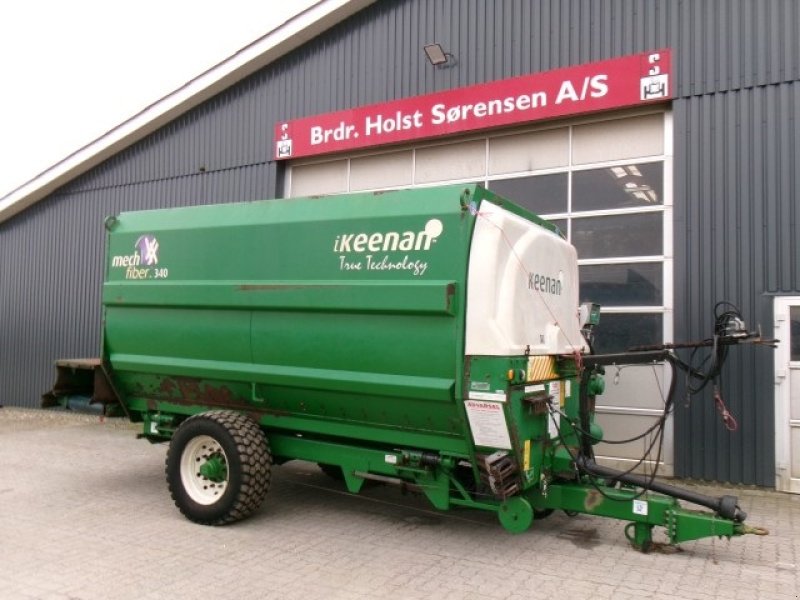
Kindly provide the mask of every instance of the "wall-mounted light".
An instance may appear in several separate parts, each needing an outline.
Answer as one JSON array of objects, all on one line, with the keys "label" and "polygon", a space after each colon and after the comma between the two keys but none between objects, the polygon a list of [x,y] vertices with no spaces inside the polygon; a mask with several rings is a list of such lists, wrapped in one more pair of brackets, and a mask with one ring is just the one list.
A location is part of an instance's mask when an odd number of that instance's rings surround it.
[{"label": "wall-mounted light", "polygon": [[439,43],[433,43],[424,46],[424,51],[430,63],[435,67],[443,68],[455,66],[456,62],[455,58],[451,53],[445,52]]}]

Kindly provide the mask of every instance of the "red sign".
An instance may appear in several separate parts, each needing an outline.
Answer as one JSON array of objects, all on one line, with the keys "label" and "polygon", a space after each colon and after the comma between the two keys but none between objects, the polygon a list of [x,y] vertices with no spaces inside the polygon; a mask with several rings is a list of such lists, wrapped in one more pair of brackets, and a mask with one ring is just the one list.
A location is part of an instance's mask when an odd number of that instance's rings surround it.
[{"label": "red sign", "polygon": [[275,128],[275,160],[281,160],[390,144],[573,115],[639,105],[672,98],[670,50],[656,51],[445,91],[278,123]]}]

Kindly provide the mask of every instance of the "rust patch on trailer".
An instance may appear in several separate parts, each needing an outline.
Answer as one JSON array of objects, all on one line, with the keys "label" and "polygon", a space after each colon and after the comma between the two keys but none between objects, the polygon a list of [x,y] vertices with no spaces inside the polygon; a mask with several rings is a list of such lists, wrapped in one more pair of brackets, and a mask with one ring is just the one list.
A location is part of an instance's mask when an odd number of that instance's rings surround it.
[{"label": "rust patch on trailer", "polygon": [[[231,391],[228,387],[223,385],[218,387],[208,384],[202,384],[198,378],[175,378],[180,398],[186,401],[197,403],[201,402],[218,405],[227,405],[235,403],[235,399]],[[162,383],[162,388],[164,387],[164,383]]]},{"label": "rust patch on trailer", "polygon": [[156,413],[160,402],[166,402],[182,406],[200,406],[212,409],[222,409],[242,411],[257,420],[264,415],[277,417],[290,416],[294,414],[289,411],[263,406],[255,406],[249,397],[242,395],[227,385],[216,385],[198,378],[174,376],[160,377],[149,385],[143,385],[139,383],[132,385],[130,391],[131,395],[145,399],[149,410]]},{"label": "rust patch on trailer", "polygon": [[163,393],[166,397],[170,397],[173,395],[173,391],[178,387],[173,380],[169,378],[166,378],[161,381],[161,383],[159,387],[159,391]]},{"label": "rust patch on trailer", "polygon": [[187,377],[165,377],[160,382],[157,389],[152,393],[147,395],[159,400],[173,402],[179,404],[204,404],[223,407],[246,406],[246,398],[237,397],[226,385],[216,386],[208,383],[204,383],[199,379]]},{"label": "rust patch on trailer", "polygon": [[451,282],[447,284],[446,289],[446,308],[447,312],[453,312],[453,304],[455,297],[455,284]]},{"label": "rust patch on trailer", "polygon": [[227,386],[214,387],[207,384],[204,388],[204,396],[208,402],[216,404],[229,404],[234,402],[237,400],[231,391]]},{"label": "rust patch on trailer", "polygon": [[178,388],[178,392],[181,398],[187,401],[196,403],[205,400],[201,388],[199,379],[189,378],[176,378],[175,382]]},{"label": "rust patch on trailer", "polygon": [[599,491],[595,490],[590,490],[587,494],[584,502],[584,506],[587,512],[591,512],[602,504],[603,500],[603,496]]}]

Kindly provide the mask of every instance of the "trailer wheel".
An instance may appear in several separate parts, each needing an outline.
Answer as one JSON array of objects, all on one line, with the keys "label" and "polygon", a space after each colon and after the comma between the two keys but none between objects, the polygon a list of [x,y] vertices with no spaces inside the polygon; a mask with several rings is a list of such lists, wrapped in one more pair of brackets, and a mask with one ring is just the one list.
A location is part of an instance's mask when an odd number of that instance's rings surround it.
[{"label": "trailer wheel", "polygon": [[259,508],[269,488],[272,459],[267,438],[258,425],[245,415],[230,411],[211,411],[190,417],[180,425],[171,440],[166,459],[166,478],[171,495],[180,512],[191,521],[208,525],[223,525],[243,519]]}]

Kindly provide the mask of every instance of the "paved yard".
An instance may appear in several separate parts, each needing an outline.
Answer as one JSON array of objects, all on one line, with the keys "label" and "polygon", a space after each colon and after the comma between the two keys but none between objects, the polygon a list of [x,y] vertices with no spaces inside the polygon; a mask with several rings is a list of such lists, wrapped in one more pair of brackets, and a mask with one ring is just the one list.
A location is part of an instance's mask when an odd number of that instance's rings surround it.
[{"label": "paved yard", "polygon": [[[0,598],[72,599],[157,598],[404,599],[408,598],[477,599],[584,598],[797,599],[800,592],[800,497],[761,490],[733,489],[752,524],[769,528],[771,536],[688,542],[677,552],[637,553],[626,544],[621,521],[556,513],[520,536],[506,533],[492,515],[473,511],[436,512],[424,499],[403,495],[393,487],[371,486],[360,496],[349,495],[312,465],[294,462],[275,468],[272,487],[263,508],[245,522],[215,529],[190,523],[173,507],[164,479],[165,447],[136,439],[137,428],[121,421],[2,407],[0,417]],[[692,485],[715,494],[722,490]]]}]

